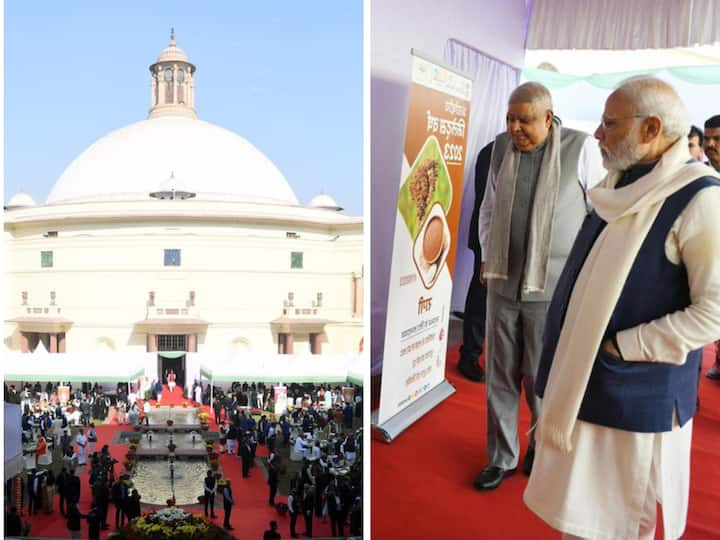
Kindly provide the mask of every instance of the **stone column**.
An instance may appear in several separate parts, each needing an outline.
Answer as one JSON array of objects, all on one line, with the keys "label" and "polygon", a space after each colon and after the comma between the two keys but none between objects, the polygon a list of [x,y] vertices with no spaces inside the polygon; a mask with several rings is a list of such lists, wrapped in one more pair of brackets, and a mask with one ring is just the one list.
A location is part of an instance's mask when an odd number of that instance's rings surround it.
[{"label": "stone column", "polygon": [[189,334],[187,337],[187,348],[188,352],[197,352],[197,334]]},{"label": "stone column", "polygon": [[282,333],[278,333],[278,354],[285,354],[285,338],[286,334]]},{"label": "stone column", "polygon": [[157,335],[148,333],[147,338],[147,352],[157,352]]},{"label": "stone column", "polygon": [[28,353],[30,352],[29,347],[29,338],[28,333],[24,332],[21,332],[21,352],[24,353]]},{"label": "stone column", "polygon": [[288,333],[284,336],[286,336],[285,345],[285,354],[293,354],[294,337],[292,333]]},{"label": "stone column", "polygon": [[67,352],[66,351],[66,335],[64,332],[58,334],[58,352],[63,353]]},{"label": "stone column", "polygon": [[178,101],[177,83],[178,65],[174,63],[173,68],[173,78],[172,83],[173,95],[173,99],[172,103],[177,105]]},{"label": "stone column", "polygon": [[50,344],[49,351],[51,353],[57,353],[58,351],[58,337],[57,333],[50,333],[49,336],[49,340]]}]

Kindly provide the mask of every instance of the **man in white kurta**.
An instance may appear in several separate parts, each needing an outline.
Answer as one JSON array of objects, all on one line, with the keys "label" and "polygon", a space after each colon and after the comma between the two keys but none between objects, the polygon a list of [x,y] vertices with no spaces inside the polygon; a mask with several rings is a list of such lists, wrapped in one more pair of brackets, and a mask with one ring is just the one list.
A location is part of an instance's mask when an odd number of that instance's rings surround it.
[{"label": "man in white kurta", "polygon": [[[596,131],[609,177],[588,195],[597,213],[589,218],[604,222],[593,238],[583,225],[559,283],[550,310],[543,355],[550,346],[549,364],[542,362],[538,374],[544,388],[543,409],[538,425],[535,465],[523,499],[530,509],[568,538],[617,539],[654,539],[657,501],[662,504],[665,538],[674,539],[683,535],[687,515],[692,417],[695,411],[699,349],[720,336],[720,192],[720,176],[702,165],[691,165],[685,135],[690,127],[685,108],[672,88],[653,77],[627,81],[608,97],[601,124]],[[644,266],[663,269],[658,275],[680,276],[672,286],[690,292],[685,306],[634,326],[607,330],[632,310],[633,287]],[[624,387],[634,372],[648,371],[648,382],[658,369],[667,374],[668,400],[648,398],[659,385],[642,387],[642,378]],[[668,284],[648,278],[635,304],[640,312],[653,306],[665,290]],[[670,214],[668,232],[657,239],[659,258],[647,257],[658,224]],[[592,404],[599,380],[618,401]],[[615,411],[634,398],[636,405],[615,416]],[[640,427],[656,421],[667,427],[653,430]],[[552,327],[552,319],[559,320],[559,336]],[[575,270],[572,265],[586,248]],[[668,210],[675,205],[677,216]]]},{"label": "man in white kurta", "polygon": [[83,429],[80,430],[76,437],[75,441],[77,446],[78,460],[78,465],[85,465],[86,461],[87,452],[86,454],[87,441],[88,442]]}]

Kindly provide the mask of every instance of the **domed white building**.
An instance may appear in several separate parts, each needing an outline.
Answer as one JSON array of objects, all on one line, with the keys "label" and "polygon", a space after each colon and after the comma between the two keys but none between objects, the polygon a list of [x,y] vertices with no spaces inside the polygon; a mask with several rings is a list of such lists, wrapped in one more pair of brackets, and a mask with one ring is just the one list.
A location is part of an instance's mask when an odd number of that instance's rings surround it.
[{"label": "domed white building", "polygon": [[37,204],[24,192],[11,197],[5,207],[5,297],[4,346],[6,352],[33,352],[41,344],[50,353],[117,353],[119,359],[157,353],[157,362],[145,367],[145,374],[152,379],[169,367],[185,372],[185,360],[193,353],[241,362],[246,355],[330,355],[357,352],[363,331],[363,218],[347,216],[330,196],[322,193],[304,207],[279,169],[259,150],[240,135],[197,118],[194,104],[196,68],[172,39],[151,66],[151,105],[148,118],[104,135],[72,161],[50,191],[45,204]]}]

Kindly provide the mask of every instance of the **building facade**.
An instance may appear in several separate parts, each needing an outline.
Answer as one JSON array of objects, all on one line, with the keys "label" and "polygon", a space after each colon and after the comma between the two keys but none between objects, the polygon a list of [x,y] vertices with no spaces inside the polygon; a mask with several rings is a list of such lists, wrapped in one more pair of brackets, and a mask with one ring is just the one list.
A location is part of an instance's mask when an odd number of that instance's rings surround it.
[{"label": "building facade", "polygon": [[24,353],[47,349],[48,353],[110,351],[121,353],[156,352],[177,357],[183,352],[228,353],[330,354],[357,352],[363,333],[363,218],[345,215],[329,195],[320,194],[306,206],[300,205],[289,183],[269,159],[243,137],[197,118],[195,107],[195,67],[172,40],[150,67],[151,105],[147,119],[106,134],[76,158],[57,181],[44,204],[36,204],[25,194],[14,195],[5,207],[5,297],[4,350]]}]

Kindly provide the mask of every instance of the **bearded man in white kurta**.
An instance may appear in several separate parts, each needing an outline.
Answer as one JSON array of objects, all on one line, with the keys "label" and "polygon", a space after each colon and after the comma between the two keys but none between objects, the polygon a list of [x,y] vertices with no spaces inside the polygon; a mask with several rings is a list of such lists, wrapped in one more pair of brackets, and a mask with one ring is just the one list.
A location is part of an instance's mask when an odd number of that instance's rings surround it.
[{"label": "bearded man in white kurta", "polygon": [[719,337],[720,329],[720,175],[690,159],[686,135],[690,126],[686,109],[671,86],[653,77],[629,79],[608,97],[600,127],[595,131],[609,176],[588,194],[595,211],[584,221],[550,303],[536,388],[544,403],[536,433],[536,459],[524,499],[529,508],[568,538],[617,539],[654,539],[657,501],[662,504],[665,538],[679,538],[684,532],[687,515],[692,418],[696,411],[698,373],[703,347]]}]

